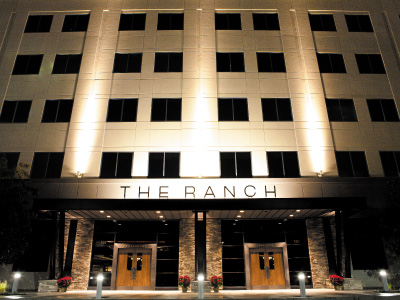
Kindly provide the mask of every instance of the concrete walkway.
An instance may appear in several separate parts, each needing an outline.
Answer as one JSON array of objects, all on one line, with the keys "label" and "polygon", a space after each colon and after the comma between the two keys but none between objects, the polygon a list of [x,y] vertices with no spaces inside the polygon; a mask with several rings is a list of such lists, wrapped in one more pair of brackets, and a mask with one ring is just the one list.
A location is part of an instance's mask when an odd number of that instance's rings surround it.
[{"label": "concrete walkway", "polygon": [[[383,300],[390,297],[390,300],[400,300],[400,293],[381,293],[370,290],[359,290],[337,291],[330,289],[307,289],[307,297],[312,298],[316,300],[320,299],[327,300],[334,298],[339,298],[349,300]],[[300,298],[300,292],[296,289],[288,290],[256,290],[246,291],[248,290],[233,291],[225,290],[218,293],[205,293],[204,298],[209,299],[289,299]],[[198,299],[198,293],[182,293],[178,291],[113,291],[107,290],[102,293],[103,298],[108,300],[115,299],[179,299]],[[48,300],[53,299],[94,299],[96,295],[96,291],[69,291],[65,293],[48,293],[28,292],[17,295],[0,295],[0,299],[16,299],[27,300],[31,299],[35,300],[42,299]]]}]

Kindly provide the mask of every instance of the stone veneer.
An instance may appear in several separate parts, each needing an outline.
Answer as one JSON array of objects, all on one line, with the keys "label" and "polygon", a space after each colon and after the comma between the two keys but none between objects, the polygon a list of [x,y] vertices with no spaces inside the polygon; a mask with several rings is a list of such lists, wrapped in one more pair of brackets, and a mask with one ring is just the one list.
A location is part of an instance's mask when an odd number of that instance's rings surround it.
[{"label": "stone veneer", "polygon": [[[87,290],[89,277],[92,249],[94,226],[94,221],[87,219],[80,219],[78,220],[74,251],[72,267],[72,274],[71,274],[73,281],[68,290]],[[70,222],[67,219],[65,224],[64,245],[64,263],[65,261],[65,254],[67,246],[68,241],[69,227]],[[57,274],[59,275],[59,270],[57,270]],[[58,261],[56,265],[58,268]],[[58,252],[57,254],[57,260],[58,258]]]},{"label": "stone veneer", "polygon": [[329,277],[329,269],[324,232],[322,218],[316,219],[306,219],[307,234],[311,269],[313,285],[313,288],[326,288],[326,284],[325,280]]},{"label": "stone veneer", "polygon": [[189,219],[181,219],[179,227],[179,276],[183,276],[188,275],[193,281],[195,278],[195,221],[194,217]]},{"label": "stone veneer", "polygon": [[221,219],[207,219],[206,230],[206,243],[207,266],[207,281],[212,275],[222,276],[222,252],[221,229]]}]

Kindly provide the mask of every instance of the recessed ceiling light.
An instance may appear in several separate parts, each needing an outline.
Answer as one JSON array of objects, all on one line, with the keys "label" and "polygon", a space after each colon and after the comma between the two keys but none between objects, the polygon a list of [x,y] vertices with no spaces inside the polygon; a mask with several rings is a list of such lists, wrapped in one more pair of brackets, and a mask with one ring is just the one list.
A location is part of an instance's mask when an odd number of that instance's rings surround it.
[{"label": "recessed ceiling light", "polygon": [[98,211],[101,213],[104,213],[104,211],[102,210]]},{"label": "recessed ceiling light", "polygon": [[293,217],[295,216],[292,214],[288,216]]},{"label": "recessed ceiling light", "polygon": [[111,218],[110,214],[109,216],[108,214],[107,218]]},{"label": "recessed ceiling light", "polygon": [[169,223],[165,223],[166,227],[168,224]]},{"label": "recessed ceiling light", "polygon": [[278,223],[280,225],[283,223]]},{"label": "recessed ceiling light", "polygon": [[160,214],[159,218],[163,218],[162,214],[161,216]]},{"label": "recessed ceiling light", "polygon": [[156,211],[157,214],[160,214],[162,212],[160,211]]},{"label": "recessed ceiling light", "polygon": [[238,218],[241,218],[241,215],[237,215]]},{"label": "recessed ceiling light", "polygon": [[118,222],[118,226],[121,226],[123,224],[119,223]]},{"label": "recessed ceiling light", "polygon": [[235,220],[235,222],[238,222],[238,220]]},{"label": "recessed ceiling light", "polygon": [[298,209],[297,208],[296,212],[300,212],[302,210]]},{"label": "recessed ceiling light", "polygon": [[244,210],[240,210],[240,213],[244,213]]}]

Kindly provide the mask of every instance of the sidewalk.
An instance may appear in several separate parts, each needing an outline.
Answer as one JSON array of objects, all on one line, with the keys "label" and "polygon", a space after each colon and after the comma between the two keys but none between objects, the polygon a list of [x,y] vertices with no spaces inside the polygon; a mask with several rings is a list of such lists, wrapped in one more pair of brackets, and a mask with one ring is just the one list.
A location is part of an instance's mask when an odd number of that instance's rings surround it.
[{"label": "sidewalk", "polygon": [[[381,293],[370,290],[359,290],[337,291],[330,289],[309,289],[306,296],[315,300],[321,299],[326,300],[334,298],[339,298],[349,300],[382,300],[390,298],[386,300],[400,300],[400,293]],[[287,299],[300,298],[300,291],[296,289],[288,290],[259,290],[221,291],[218,293],[205,293],[204,298],[208,299]],[[114,299],[192,299],[197,299],[198,293],[182,293],[178,291],[114,291],[106,290],[102,292],[102,297],[109,300]],[[18,295],[0,295],[0,299],[19,299],[24,300],[35,299],[33,300],[43,299],[47,300],[54,299],[94,299],[96,296],[96,291],[93,290],[89,291],[69,291],[65,293],[54,293],[22,292]]]}]

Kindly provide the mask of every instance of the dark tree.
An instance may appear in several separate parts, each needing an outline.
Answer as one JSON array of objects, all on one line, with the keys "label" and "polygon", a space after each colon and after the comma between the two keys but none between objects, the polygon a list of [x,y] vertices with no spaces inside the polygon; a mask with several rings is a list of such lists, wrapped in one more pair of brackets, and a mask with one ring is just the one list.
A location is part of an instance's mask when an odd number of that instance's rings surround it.
[{"label": "dark tree", "polygon": [[31,226],[33,214],[30,209],[32,196],[35,190],[29,186],[29,182],[27,174],[25,170],[26,165],[20,165],[15,169],[7,169],[7,160],[3,156],[0,160],[0,264],[12,264],[23,255],[29,246],[30,234],[32,230]]}]

